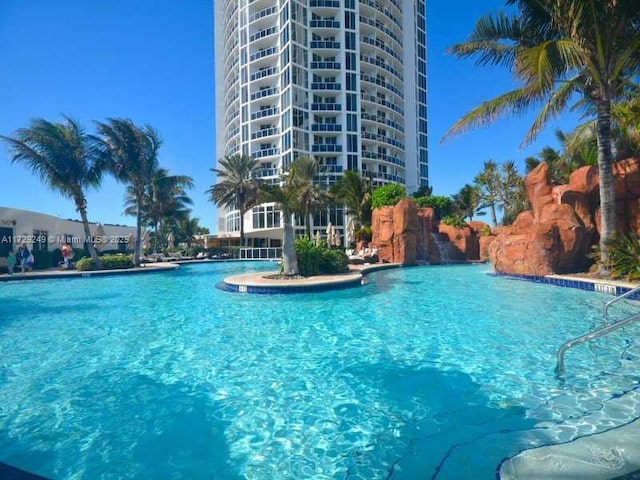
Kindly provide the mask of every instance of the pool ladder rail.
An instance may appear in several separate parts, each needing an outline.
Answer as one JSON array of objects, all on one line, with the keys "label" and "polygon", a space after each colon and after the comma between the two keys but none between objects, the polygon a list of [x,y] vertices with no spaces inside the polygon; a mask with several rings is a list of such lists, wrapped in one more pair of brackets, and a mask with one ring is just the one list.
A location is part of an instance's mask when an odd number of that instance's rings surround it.
[{"label": "pool ladder rail", "polygon": [[631,296],[640,291],[640,286],[639,286],[620,295],[611,300],[604,305],[603,314],[605,326],[594,331],[568,341],[560,347],[557,353],[557,361],[555,369],[556,376],[560,379],[564,379],[566,369],[564,359],[566,352],[571,348],[577,345],[596,339],[621,328],[636,321],[640,321],[640,313],[632,315],[622,320],[612,323],[609,322],[608,311],[611,305],[623,299]]}]

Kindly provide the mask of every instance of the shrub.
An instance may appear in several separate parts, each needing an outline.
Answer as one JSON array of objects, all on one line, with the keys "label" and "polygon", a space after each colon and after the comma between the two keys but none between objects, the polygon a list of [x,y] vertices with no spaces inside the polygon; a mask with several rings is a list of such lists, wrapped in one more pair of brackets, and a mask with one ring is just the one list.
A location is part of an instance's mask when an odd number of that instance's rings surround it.
[{"label": "shrub", "polygon": [[456,228],[463,228],[467,226],[467,224],[463,218],[459,215],[452,215],[445,217],[442,219],[442,223]]},{"label": "shrub", "polygon": [[407,196],[405,185],[395,184],[388,184],[390,185],[385,185],[374,190],[372,196],[372,208],[379,208],[385,206],[396,205],[399,201]]},{"label": "shrub", "polygon": [[427,208],[433,208],[437,219],[441,219],[451,215],[453,210],[453,201],[450,197],[444,196],[427,196],[425,197],[420,197],[415,200],[418,207]]},{"label": "shrub", "polygon": [[348,257],[344,251],[340,250],[320,249],[319,270],[321,274],[333,274],[348,272]]},{"label": "shrub", "polygon": [[[100,258],[103,263],[103,267],[108,270],[113,269],[124,269],[133,267],[132,255],[106,255]],[[86,271],[97,270],[96,266],[91,258],[84,258],[76,262],[76,269],[80,271]]]},{"label": "shrub", "polygon": [[311,276],[318,275],[320,271],[320,248],[306,236],[296,239],[296,252],[300,274],[303,276]]},{"label": "shrub", "polygon": [[312,276],[317,275],[342,273],[348,270],[348,257],[344,251],[337,249],[330,249],[323,243],[317,245],[311,240],[307,236],[296,239],[296,251],[300,273],[303,276]]},{"label": "shrub", "polygon": [[97,269],[92,259],[87,257],[88,258],[83,258],[75,262],[76,268],[79,271],[88,271]]},{"label": "shrub", "polygon": [[490,236],[491,234],[491,230],[490,226],[485,224],[485,225],[482,226],[479,232],[481,236]]},{"label": "shrub", "polygon": [[640,279],[640,243],[638,238],[634,233],[627,235],[617,235],[608,242],[611,272],[614,277],[626,277],[631,281],[635,281]]}]

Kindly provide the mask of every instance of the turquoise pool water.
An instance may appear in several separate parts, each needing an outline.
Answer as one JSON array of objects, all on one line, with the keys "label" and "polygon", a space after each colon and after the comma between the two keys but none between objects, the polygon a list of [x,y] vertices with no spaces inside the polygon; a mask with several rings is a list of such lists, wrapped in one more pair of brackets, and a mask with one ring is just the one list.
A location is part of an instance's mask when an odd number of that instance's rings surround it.
[{"label": "turquoise pool water", "polygon": [[[212,263],[183,267],[177,272],[131,276],[0,283],[0,461],[55,479],[430,479],[493,479],[501,460],[527,447],[569,439],[626,422],[640,415],[636,406],[608,407],[620,394],[638,387],[637,327],[629,328],[593,345],[577,347],[567,355],[567,380],[563,385],[553,376],[556,350],[564,341],[587,331],[602,321],[602,306],[610,296],[489,276],[488,266],[431,266],[383,271],[369,275],[370,283],[360,288],[314,294],[284,295],[242,295],[213,288],[226,276],[253,270],[273,270],[270,263]],[[624,315],[628,305],[619,305],[613,315]]]}]

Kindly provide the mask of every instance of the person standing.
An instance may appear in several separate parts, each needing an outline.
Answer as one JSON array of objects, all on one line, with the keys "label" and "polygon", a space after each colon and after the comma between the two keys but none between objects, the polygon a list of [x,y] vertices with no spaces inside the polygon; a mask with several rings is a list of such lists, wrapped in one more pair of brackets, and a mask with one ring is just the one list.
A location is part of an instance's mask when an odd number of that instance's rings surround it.
[{"label": "person standing", "polygon": [[29,270],[29,261],[31,254],[31,253],[25,243],[20,245],[19,255],[20,265],[21,265],[22,273],[24,273]]},{"label": "person standing", "polygon": [[14,265],[15,267],[16,261],[16,257],[13,251],[14,250],[10,250],[7,258],[8,262],[8,271],[9,275],[13,275]]}]

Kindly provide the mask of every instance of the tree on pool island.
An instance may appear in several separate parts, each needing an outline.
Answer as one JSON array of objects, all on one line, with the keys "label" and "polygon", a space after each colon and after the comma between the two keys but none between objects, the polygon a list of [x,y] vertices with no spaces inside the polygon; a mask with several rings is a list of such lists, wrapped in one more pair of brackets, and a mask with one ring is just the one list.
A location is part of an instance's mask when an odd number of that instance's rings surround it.
[{"label": "tree on pool island", "polygon": [[294,276],[300,274],[299,269],[295,245],[295,235],[293,230],[292,217],[299,207],[297,200],[297,192],[292,182],[286,176],[283,185],[260,184],[261,202],[272,202],[276,203],[282,214],[283,231],[283,240],[282,273],[286,276]]},{"label": "tree on pool island", "polygon": [[640,9],[636,0],[507,0],[507,4],[516,7],[517,12],[483,16],[478,22],[468,41],[452,46],[451,53],[458,57],[475,57],[479,65],[496,65],[508,67],[522,86],[484,103],[464,116],[445,134],[445,138],[473,127],[486,124],[506,113],[520,114],[536,106],[541,106],[538,116],[525,138],[525,143],[532,141],[551,117],[556,116],[575,100],[573,108],[582,109],[597,119],[598,163],[600,179],[601,230],[600,241],[601,260],[600,267],[602,273],[606,273],[609,262],[608,243],[617,232],[615,205],[612,144],[612,103],[626,99],[638,91],[637,80],[640,73]]},{"label": "tree on pool island", "polygon": [[66,117],[64,123],[53,123],[40,118],[33,119],[28,127],[17,130],[14,137],[0,136],[9,146],[13,162],[23,164],[53,190],[74,201],[82,222],[86,240],[85,244],[97,268],[102,268],[102,263],[92,242],[88,241],[91,236],[87,213],[86,189],[99,187],[103,174],[103,167],[100,162],[97,149],[92,139],[78,122]]}]

